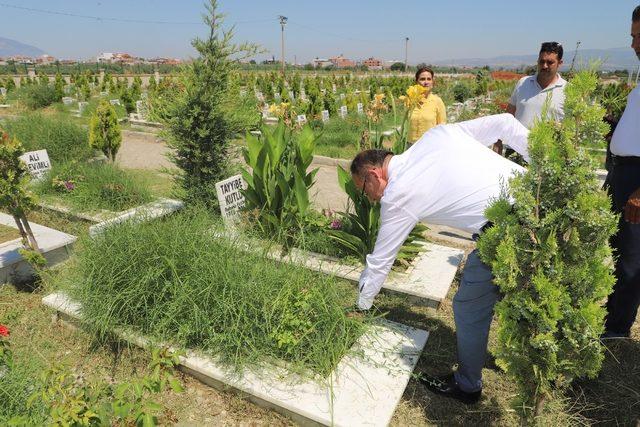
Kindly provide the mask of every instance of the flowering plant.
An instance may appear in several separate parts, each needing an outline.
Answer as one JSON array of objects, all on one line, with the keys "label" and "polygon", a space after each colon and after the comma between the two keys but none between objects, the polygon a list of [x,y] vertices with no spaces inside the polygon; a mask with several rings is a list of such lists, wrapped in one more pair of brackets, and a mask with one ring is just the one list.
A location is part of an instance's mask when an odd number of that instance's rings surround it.
[{"label": "flowering plant", "polygon": [[7,339],[9,337],[10,333],[9,329],[4,325],[0,324],[0,376],[2,376],[4,370],[12,367],[12,353],[9,347],[9,343]]},{"label": "flowering plant", "polygon": [[[405,107],[403,118],[399,127],[396,124],[395,139],[393,149],[394,154],[400,154],[407,149],[408,135],[408,128],[407,124],[410,116],[413,110],[421,105],[429,91],[428,89],[420,85],[412,85],[405,91],[406,95],[401,96],[398,98]],[[394,123],[397,123],[397,117],[395,103],[392,103],[392,106],[394,114]]]},{"label": "flowering plant", "polygon": [[[368,128],[363,134],[363,139],[365,147],[358,146],[358,151],[363,148],[381,149],[383,137],[381,129],[382,122],[381,117],[384,112],[388,111],[388,105],[384,102],[385,94],[374,94],[374,99],[368,106],[365,113],[367,118]],[[373,141],[371,139],[371,135],[375,135]]]}]

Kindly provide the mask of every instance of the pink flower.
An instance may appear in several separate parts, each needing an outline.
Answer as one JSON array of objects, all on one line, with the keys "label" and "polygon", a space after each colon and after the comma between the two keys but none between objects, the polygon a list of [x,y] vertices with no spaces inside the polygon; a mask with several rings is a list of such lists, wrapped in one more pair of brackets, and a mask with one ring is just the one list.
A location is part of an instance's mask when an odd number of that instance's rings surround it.
[{"label": "pink flower", "polygon": [[67,191],[71,191],[75,189],[75,186],[73,182],[69,181],[65,181],[64,184],[64,186]]},{"label": "pink flower", "polygon": [[338,230],[342,228],[342,224],[340,220],[336,219],[335,219],[331,222],[330,227],[330,228],[334,230]]}]

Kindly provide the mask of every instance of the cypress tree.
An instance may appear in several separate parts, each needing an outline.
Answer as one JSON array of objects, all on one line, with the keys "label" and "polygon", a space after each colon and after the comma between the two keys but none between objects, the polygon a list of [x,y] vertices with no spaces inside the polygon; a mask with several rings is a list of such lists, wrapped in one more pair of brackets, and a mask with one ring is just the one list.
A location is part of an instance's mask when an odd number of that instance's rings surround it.
[{"label": "cypress tree", "polygon": [[601,304],[611,291],[614,281],[610,264],[611,250],[608,242],[617,227],[617,218],[610,210],[610,200],[597,181],[595,167],[583,147],[604,146],[603,136],[609,127],[601,120],[605,110],[592,99],[598,79],[594,71],[584,71],[577,74],[566,87],[565,118],[560,124],[549,120],[536,123],[529,136],[530,163],[526,172],[510,180],[509,189],[487,209],[486,216],[495,225],[481,236],[478,246],[483,261],[492,267],[496,282],[504,296],[495,309],[498,321],[496,361],[519,385],[521,402],[525,417],[540,415],[547,399],[557,390],[561,390],[577,378],[596,376],[601,367],[604,352],[599,337],[604,329],[605,310]]}]

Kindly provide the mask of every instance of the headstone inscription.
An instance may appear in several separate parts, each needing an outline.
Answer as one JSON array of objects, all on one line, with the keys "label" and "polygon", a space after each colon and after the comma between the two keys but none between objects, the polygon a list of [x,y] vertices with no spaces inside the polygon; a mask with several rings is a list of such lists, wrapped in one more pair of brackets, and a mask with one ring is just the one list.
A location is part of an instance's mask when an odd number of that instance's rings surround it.
[{"label": "headstone inscription", "polygon": [[297,115],[297,123],[301,125],[303,125],[307,123],[307,119],[305,114],[299,114],[301,115]]},{"label": "headstone inscription", "polygon": [[325,124],[328,120],[329,122],[329,111],[327,110],[322,110],[321,112],[322,118],[322,120]]},{"label": "headstone inscription", "polygon": [[41,180],[45,175],[47,171],[51,170],[51,165],[48,154],[46,150],[38,150],[24,153],[20,158],[23,162],[24,161],[31,176],[35,181]]},{"label": "headstone inscription", "polygon": [[226,223],[233,222],[238,216],[240,211],[245,205],[245,198],[241,191],[247,188],[247,184],[243,179],[241,175],[236,175],[215,184],[218,198],[223,219]]},{"label": "headstone inscription", "polygon": [[340,116],[342,119],[346,118],[347,114],[348,114],[347,107],[348,106],[344,105],[340,107],[339,112]]},{"label": "headstone inscription", "polygon": [[364,114],[363,105],[362,103],[358,103],[357,106],[357,113],[360,114]]}]

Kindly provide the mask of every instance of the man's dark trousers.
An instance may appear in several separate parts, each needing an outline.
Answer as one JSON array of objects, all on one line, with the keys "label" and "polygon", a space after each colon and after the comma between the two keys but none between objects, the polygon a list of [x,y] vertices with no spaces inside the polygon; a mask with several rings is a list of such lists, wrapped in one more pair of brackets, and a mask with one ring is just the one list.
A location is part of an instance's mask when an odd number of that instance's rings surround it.
[{"label": "man's dark trousers", "polygon": [[608,176],[605,185],[612,199],[614,212],[620,214],[619,228],[611,241],[616,259],[615,274],[617,281],[607,303],[608,314],[606,321],[606,330],[614,333],[628,334],[635,320],[640,302],[640,224],[630,224],[624,220],[624,207],[629,197],[636,189],[640,188],[640,157],[614,157],[613,167]]}]

